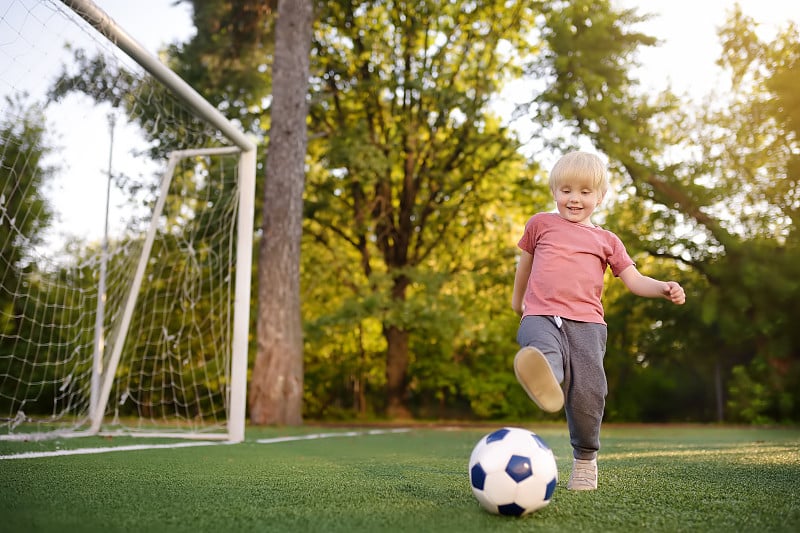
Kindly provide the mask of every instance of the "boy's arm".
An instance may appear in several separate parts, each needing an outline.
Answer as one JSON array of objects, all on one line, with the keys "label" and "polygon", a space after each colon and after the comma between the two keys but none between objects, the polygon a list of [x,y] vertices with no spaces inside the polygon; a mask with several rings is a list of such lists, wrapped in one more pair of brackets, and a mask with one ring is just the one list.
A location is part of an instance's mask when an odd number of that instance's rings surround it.
[{"label": "boy's arm", "polygon": [[619,276],[629,290],[638,296],[654,298],[659,297],[663,297],[678,305],[685,303],[685,293],[682,287],[676,281],[660,281],[643,275],[632,265],[621,272]]},{"label": "boy's arm", "polygon": [[531,272],[533,256],[525,251],[521,251],[521,254],[517,268],[514,283],[512,299],[512,308],[517,314],[521,316],[523,312],[523,303],[529,277]]}]

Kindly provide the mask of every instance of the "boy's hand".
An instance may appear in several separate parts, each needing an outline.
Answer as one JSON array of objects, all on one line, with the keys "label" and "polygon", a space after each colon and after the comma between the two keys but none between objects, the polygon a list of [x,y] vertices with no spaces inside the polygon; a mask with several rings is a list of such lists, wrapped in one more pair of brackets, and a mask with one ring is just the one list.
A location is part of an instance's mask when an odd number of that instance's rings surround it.
[{"label": "boy's hand", "polygon": [[680,305],[685,304],[685,293],[683,288],[677,282],[669,281],[665,283],[665,287],[663,291],[663,296],[675,304]]}]

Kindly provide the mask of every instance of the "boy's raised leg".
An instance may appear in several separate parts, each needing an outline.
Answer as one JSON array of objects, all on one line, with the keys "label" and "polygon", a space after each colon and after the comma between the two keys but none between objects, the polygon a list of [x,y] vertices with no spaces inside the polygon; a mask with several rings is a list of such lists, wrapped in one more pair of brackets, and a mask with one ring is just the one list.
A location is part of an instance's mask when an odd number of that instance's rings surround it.
[{"label": "boy's raised leg", "polygon": [[516,355],[514,361],[514,368],[517,379],[531,399],[535,402],[538,407],[547,412],[557,412],[564,406],[564,397],[563,392],[546,358],[538,349],[531,347],[523,347]]}]

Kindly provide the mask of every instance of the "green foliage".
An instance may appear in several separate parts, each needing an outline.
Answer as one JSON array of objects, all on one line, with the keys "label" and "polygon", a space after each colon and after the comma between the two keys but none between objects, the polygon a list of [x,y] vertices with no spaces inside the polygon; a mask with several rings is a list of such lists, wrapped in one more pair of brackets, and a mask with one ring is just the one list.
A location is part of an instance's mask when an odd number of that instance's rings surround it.
[{"label": "green foliage", "polygon": [[[599,44],[603,33],[614,34],[604,2],[591,6],[581,3],[556,4],[546,37],[550,49],[567,55],[565,59],[554,61],[554,76],[547,92],[540,97],[550,116],[572,124],[572,142],[590,142],[610,157],[621,191],[608,207],[607,226],[619,234],[635,256],[643,252],[684,266],[670,275],[687,285],[689,296],[686,309],[675,312],[676,326],[671,335],[685,340],[680,346],[642,331],[625,333],[625,342],[654,341],[635,349],[651,359],[662,356],[665,362],[690,365],[681,380],[681,395],[692,398],[695,380],[714,393],[702,395],[705,404],[717,404],[716,417],[724,417],[725,381],[734,366],[760,361],[765,371],[758,377],[771,406],[797,404],[784,398],[798,390],[797,331],[789,325],[800,312],[795,298],[799,247],[796,241],[797,177],[794,93],[790,87],[797,78],[798,32],[790,25],[770,44],[758,40],[753,22],[736,9],[720,34],[725,52],[720,62],[732,72],[733,90],[728,94],[711,96],[703,108],[680,110],[670,94],[646,103],[637,98],[623,72],[625,48],[648,42],[637,37]],[[568,52],[585,39],[597,39],[595,48],[608,53],[608,64]],[[608,319],[619,327],[625,324],[615,316],[613,302],[607,299]],[[684,415],[707,417],[714,409],[686,410]],[[606,90],[598,80],[618,79],[617,90]],[[658,375],[652,363],[646,368],[649,379]],[[652,333],[665,330],[663,322]],[[658,309],[658,316],[673,310]],[[642,315],[643,324],[654,323]],[[594,76],[606,68],[606,76]],[[591,11],[591,25],[585,22]]]},{"label": "green foliage", "polygon": [[[45,198],[44,188],[54,169],[43,165],[43,160],[51,149],[45,140],[44,119],[43,109],[36,105],[27,104],[23,95],[5,98],[6,107],[0,120],[0,139],[2,146],[0,153],[0,238],[0,287],[13,287],[17,285],[14,276],[29,265],[32,248],[40,242],[42,232],[46,229],[52,216],[50,208]],[[5,290],[0,295],[0,301],[4,307],[10,295]],[[0,332],[5,332],[4,325]]]},{"label": "green foliage", "polygon": [[407,16],[408,4],[323,2],[314,41],[311,122],[311,160],[305,198],[305,253],[345,274],[343,297],[361,299],[369,295],[379,304],[376,313],[386,337],[386,377],[389,407],[424,397],[440,403],[443,396],[459,398],[456,384],[443,384],[458,375],[447,361],[457,352],[465,308],[458,306],[464,293],[447,278],[478,264],[483,271],[501,268],[500,262],[513,261],[505,252],[491,257],[480,248],[489,240],[498,252],[497,237],[508,238],[509,222],[519,215],[505,212],[500,199],[522,194],[521,177],[532,173],[517,150],[519,144],[488,107],[507,77],[520,72],[520,59],[533,49],[522,37],[533,28],[535,12],[522,4],[491,1],[469,6],[416,1],[413,16]]},{"label": "green foliage", "polygon": [[[756,357],[747,366],[737,365],[731,371],[731,380],[729,384],[729,394],[727,404],[729,419],[733,421],[752,424],[759,424],[790,423],[797,419],[797,397],[794,390],[787,390],[784,383],[788,381],[782,372],[775,372],[763,358]],[[797,384],[797,375],[790,377]]]},{"label": "green foliage", "polygon": [[31,320],[35,317],[44,324],[52,323],[52,313],[28,313],[38,302],[52,299],[45,279],[47,274],[39,273],[35,260],[35,246],[41,243],[42,234],[50,224],[52,213],[45,194],[45,189],[54,169],[43,164],[44,159],[51,149],[45,139],[43,110],[40,106],[28,104],[24,94],[5,98],[6,107],[0,120],[0,232],[0,376],[4,376],[0,384],[0,413],[15,413],[22,399],[16,398],[14,393],[20,382],[30,376],[42,385],[33,394],[52,398],[56,394],[47,384],[53,376],[44,374],[45,370],[20,356],[30,352],[24,340],[32,338],[26,333],[32,325]]},{"label": "green foliage", "polygon": [[183,0],[192,3],[193,24],[197,31],[190,41],[182,45],[175,44],[167,51],[170,66],[193,87],[202,88],[203,96],[219,108],[228,118],[238,120],[246,130],[258,133],[268,129],[264,108],[271,89],[271,64],[274,45],[273,26],[277,0],[238,0],[234,2],[215,0]]},{"label": "green foliage", "polygon": [[[9,323],[13,328],[8,336],[0,336],[0,374],[4,377],[0,386],[0,411],[6,416],[16,416],[19,409],[28,415],[52,415],[75,405],[87,405],[89,400],[87,387],[91,366],[85,358],[75,357],[76,353],[91,349],[93,338],[91,332],[94,314],[81,311],[82,306],[92,305],[93,300],[84,296],[95,289],[96,280],[81,270],[64,268],[53,271],[44,270],[34,263],[20,273],[20,282],[25,291],[14,295],[14,312]],[[44,364],[41,355],[43,342],[47,344],[46,361],[55,361],[59,364]],[[73,291],[64,290],[65,286],[75,287]]]},{"label": "green foliage", "polygon": [[[738,80],[749,76],[753,88],[758,65],[768,65],[763,104],[746,92],[733,104],[740,112],[708,113],[701,122],[681,113],[674,97],[641,98],[628,74],[634,49],[654,44],[653,38],[627,30],[640,17],[631,11],[615,12],[607,2],[584,2],[538,4],[537,35],[516,57],[527,58],[527,66],[520,71],[548,82],[543,91],[532,94],[533,129],[541,140],[563,149],[587,140],[609,156],[616,188],[607,206],[606,226],[619,234],[645,273],[661,279],[680,279],[690,297],[684,308],[635,298],[611,282],[605,298],[610,333],[607,360],[611,390],[608,415],[611,419],[710,420],[725,417],[725,382],[732,366],[767,356],[774,404],[794,404],[781,399],[796,389],[791,353],[798,344],[786,320],[795,313],[796,256],[789,245],[796,208],[791,138],[770,127],[791,122],[792,92],[796,45],[791,30],[771,47],[758,42],[743,20],[726,33],[729,56],[755,62],[735,68]],[[422,124],[419,113],[402,115],[407,106],[397,103],[384,109],[382,95],[391,103],[412,80],[401,71],[377,29],[392,18],[367,9],[349,13],[336,3],[329,6],[336,17],[353,25],[340,31],[353,46],[339,48],[336,41],[328,42],[319,56],[323,74],[315,85],[320,105],[311,112],[326,133],[312,153],[319,166],[312,166],[306,208],[313,241],[339,253],[350,246],[364,272],[398,273],[391,261],[402,238],[382,244],[372,231],[398,236],[403,181],[382,181],[381,176],[408,177],[398,150]],[[482,202],[457,204],[471,233],[456,238],[468,246],[446,243],[420,267],[450,273],[467,292],[455,292],[461,322],[449,344],[431,340],[431,327],[418,336],[412,328],[410,378],[412,396],[430,406],[419,412],[446,413],[468,404],[471,415],[494,417],[519,412],[516,402],[497,392],[507,386],[515,325],[505,309],[513,259],[492,268],[503,276],[484,278],[496,291],[476,305],[466,302],[471,286],[456,275],[485,244],[468,244],[481,230],[493,242],[502,241],[510,254],[524,217],[548,205],[545,188],[535,202],[524,202],[526,188],[508,172],[497,180],[510,188],[486,188]],[[444,81],[451,69],[437,68],[432,79],[439,106],[462,106],[459,93],[457,79]],[[503,206],[511,224],[503,229],[481,223],[489,219],[477,208],[489,200]],[[700,143],[705,159],[670,161],[672,147],[686,146],[688,153]],[[433,155],[447,154],[449,145],[438,140],[439,126],[429,134]],[[483,344],[474,342],[471,331],[489,331],[496,325],[498,334]],[[411,109],[427,110],[424,90],[401,101],[416,103]],[[442,337],[452,335],[450,314],[439,314]],[[354,292],[359,299],[391,285],[362,286]],[[447,221],[458,215],[441,203],[435,207]],[[467,353],[490,360],[488,368],[475,366]],[[354,101],[346,97],[366,84],[369,92]],[[457,139],[469,119],[443,138]],[[376,204],[388,207],[378,213],[389,220],[374,217]],[[754,176],[744,188],[738,184],[744,176]],[[739,43],[750,52],[736,55]],[[434,181],[420,185],[438,191]],[[454,52],[429,57],[459,57]],[[341,272],[353,271],[337,261]],[[442,173],[450,181],[457,173]],[[506,255],[499,247],[494,258]],[[447,116],[440,111],[431,120]],[[751,119],[763,117],[761,126]]]},{"label": "green foliage", "polygon": [[726,227],[727,234],[718,229],[713,235],[725,248],[716,256],[696,266],[710,281],[713,289],[705,310],[706,319],[713,318],[726,347],[735,356],[730,359],[732,381],[729,389],[731,417],[752,422],[768,419],[777,421],[796,420],[800,367],[797,348],[800,344],[797,328],[791,327],[800,313],[795,295],[798,289],[800,243],[797,232],[797,193],[800,180],[797,163],[798,145],[796,127],[800,111],[795,104],[796,92],[786,84],[798,79],[800,33],[795,26],[787,26],[771,43],[760,42],[756,35],[753,22],[736,9],[720,33],[724,50],[721,63],[731,69],[733,85],[729,104],[724,108],[713,108],[708,117],[708,128],[718,131],[703,141],[709,177],[709,212],[717,212]]},{"label": "green foliage", "polygon": [[545,129],[559,123],[568,138],[552,140],[561,147],[574,143],[573,135],[586,135],[614,161],[631,152],[653,148],[655,141],[649,134],[648,121],[657,110],[635,100],[631,90],[635,84],[630,80],[631,57],[637,47],[653,45],[656,39],[630,30],[629,26],[642,19],[632,11],[615,11],[609,1],[579,0],[571,2],[548,2],[543,5],[544,22],[541,28],[543,51],[536,61],[537,74],[544,77],[548,85],[534,100],[540,112],[533,116],[544,118]]},{"label": "green foliage", "polygon": [[770,407],[770,393],[767,386],[763,381],[764,373],[763,364],[755,364],[750,372],[743,366],[737,366],[732,369],[732,378],[729,388],[729,394],[728,407],[730,411],[730,417],[735,421],[754,424],[761,424],[774,423],[774,421],[767,413]]},{"label": "green foliage", "polygon": [[[163,85],[154,78],[125,70],[114,60],[101,54],[90,57],[85,49],[75,49],[71,64],[62,66],[62,72],[52,84],[47,96],[51,102],[57,102],[72,94],[84,94],[99,104],[106,104],[126,115],[129,122],[138,126],[141,134],[149,143],[148,154],[154,160],[166,159],[170,151],[188,148],[199,148],[218,145],[217,132],[209,132],[209,128],[191,109],[177,101],[176,97]],[[164,120],[163,112],[171,114],[171,120]],[[133,189],[142,184],[133,183]]]}]

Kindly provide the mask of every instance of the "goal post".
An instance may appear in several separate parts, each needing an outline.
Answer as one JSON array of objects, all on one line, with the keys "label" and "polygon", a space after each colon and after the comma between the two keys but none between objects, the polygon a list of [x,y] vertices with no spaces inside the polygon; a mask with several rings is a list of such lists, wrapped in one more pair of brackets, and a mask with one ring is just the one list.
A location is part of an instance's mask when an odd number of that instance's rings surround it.
[{"label": "goal post", "polygon": [[[120,319],[119,328],[107,366],[103,371],[102,387],[98,392],[98,397],[92,399],[90,412],[91,420],[90,434],[100,433],[113,382],[115,378],[144,276],[151,254],[154,241],[175,170],[180,160],[196,156],[231,154],[237,154],[241,151],[237,147],[187,150],[171,152],[165,172],[161,180],[160,189],[128,293],[125,299],[125,305]],[[236,421],[244,421],[244,415],[241,395],[234,392],[238,389],[245,389],[246,383],[239,381],[246,378],[247,347],[246,342],[247,331],[236,331],[237,327],[241,328],[242,324],[237,324],[237,317],[246,327],[249,314],[249,281],[238,278],[244,273],[239,268],[235,287],[232,350],[230,414],[228,422],[228,439],[234,441],[244,440],[244,424]],[[251,258],[244,250],[251,250],[249,243],[240,241],[247,240],[242,236],[237,246],[237,254],[241,251],[241,257],[249,266]],[[252,216],[246,216],[247,209],[240,209],[240,228],[244,217],[252,221]],[[241,160],[239,172],[241,177],[243,168],[252,162]],[[243,373],[240,365],[243,360],[245,367]],[[155,432],[152,434],[163,436],[164,432]],[[241,337],[245,338],[245,345],[241,345]],[[241,357],[237,358],[237,349]]]},{"label": "goal post", "polygon": [[[3,58],[10,66],[0,69],[0,93],[26,90],[25,77],[42,81],[31,65],[51,64],[52,43],[34,44],[44,36],[63,35],[68,44],[99,56],[121,72],[134,72],[142,78],[121,90],[113,79],[107,93],[91,95],[103,114],[112,100],[114,113],[125,108],[128,132],[147,129],[127,149],[134,162],[114,164],[120,190],[130,194],[116,206],[112,235],[98,247],[97,238],[65,233],[54,237],[53,221],[45,230],[46,208],[31,215],[32,200],[44,195],[46,176],[66,172],[41,163],[46,150],[26,142],[36,129],[20,130],[18,116],[0,117],[0,209],[4,228],[0,236],[0,313],[0,439],[32,440],[54,436],[121,434],[244,441],[251,292],[256,153],[254,141],[89,0],[14,0],[0,25],[11,26],[29,55],[41,52],[41,62],[17,61],[13,49]],[[44,10],[49,16],[14,16],[14,7],[29,11]],[[108,151],[108,184],[112,179],[112,149]],[[86,90],[61,86],[61,94]],[[66,180],[80,189],[80,179]],[[86,202],[85,210],[96,210],[92,202]]]}]

